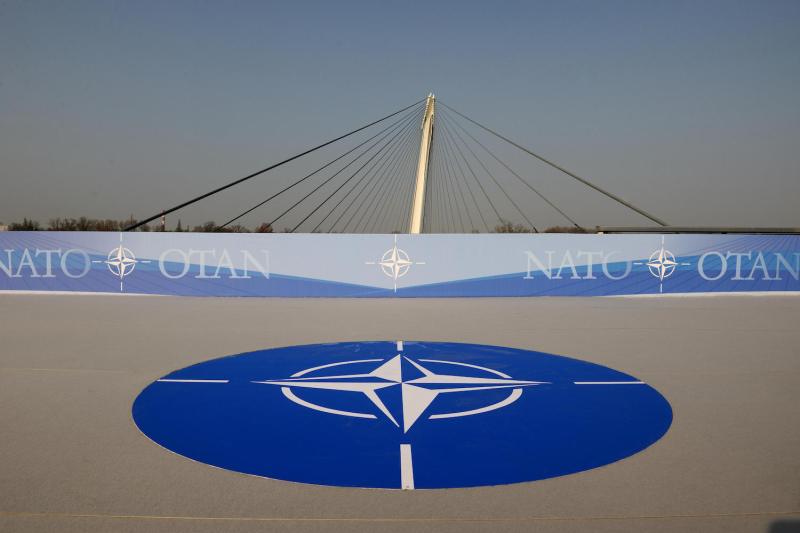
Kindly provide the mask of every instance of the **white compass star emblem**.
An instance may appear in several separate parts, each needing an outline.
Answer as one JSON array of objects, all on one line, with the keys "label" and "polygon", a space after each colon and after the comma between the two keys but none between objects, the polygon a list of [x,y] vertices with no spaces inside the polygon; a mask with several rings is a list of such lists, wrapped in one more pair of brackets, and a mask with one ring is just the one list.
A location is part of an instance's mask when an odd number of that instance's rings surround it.
[{"label": "white compass star emblem", "polygon": [[646,264],[653,275],[663,282],[665,278],[670,276],[674,271],[678,263],[676,262],[673,254],[662,247],[660,250],[655,251],[651,256],[649,260]]},{"label": "white compass star emblem", "polygon": [[109,252],[106,260],[92,260],[92,263],[106,264],[110,272],[119,279],[119,286],[120,292],[124,292],[124,279],[127,275],[131,274],[139,263],[150,263],[151,261],[137,259],[130,249],[122,245],[122,233],[120,233],[118,246]]},{"label": "white compass star emblem", "polygon": [[[305,407],[333,414],[363,418],[377,418],[372,414],[337,410],[309,402],[295,395],[290,389],[301,388],[363,393],[396,427],[401,427],[398,419],[402,418],[402,430],[406,433],[440,394],[480,391],[494,389],[515,389],[509,397],[497,403],[474,410],[434,415],[430,418],[445,418],[470,415],[497,409],[510,404],[521,396],[521,387],[540,385],[547,382],[515,380],[500,372],[476,365],[424,359],[419,361],[425,362],[466,366],[491,373],[498,377],[478,377],[435,373],[418,362],[399,354],[367,373],[346,374],[312,377],[305,375],[329,367],[383,360],[371,360],[349,361],[317,367],[300,372],[287,379],[277,380],[255,381],[256,383],[280,386],[287,398]],[[401,413],[393,413],[379,396],[377,391],[399,385],[401,389]]]},{"label": "white compass star emblem", "polygon": [[379,263],[384,273],[395,280],[405,275],[412,264],[406,252],[400,249],[396,245],[391,249],[386,251]]},{"label": "white compass star emblem", "polygon": [[113,274],[121,279],[132,272],[138,262],[132,252],[121,245],[109,252],[108,257],[105,263]]},{"label": "white compass star emblem", "polygon": [[665,279],[672,275],[679,265],[685,266],[690,264],[678,262],[673,253],[665,249],[664,238],[662,234],[661,241],[661,248],[653,252],[646,263],[639,262],[633,263],[639,266],[643,264],[647,266],[651,274],[659,280],[659,292],[663,292],[663,283]]},{"label": "white compass star emblem", "polygon": [[374,265],[376,264],[380,266],[384,274],[393,280],[394,291],[397,292],[397,280],[407,274],[412,265],[424,265],[424,262],[417,262],[411,261],[408,254],[397,246],[397,235],[394,235],[394,246],[386,251],[378,262],[372,261],[365,263],[369,265]]}]

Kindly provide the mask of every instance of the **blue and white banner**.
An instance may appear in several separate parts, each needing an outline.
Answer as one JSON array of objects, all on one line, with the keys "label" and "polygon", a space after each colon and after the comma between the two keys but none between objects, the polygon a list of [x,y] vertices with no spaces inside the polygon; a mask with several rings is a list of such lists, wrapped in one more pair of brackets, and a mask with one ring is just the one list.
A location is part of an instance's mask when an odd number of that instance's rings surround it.
[{"label": "blue and white banner", "polygon": [[72,232],[0,232],[0,291],[51,291],[208,296],[364,297],[571,296],[782,291],[800,291],[800,235],[659,235],[529,234],[405,235],[132,233]]}]

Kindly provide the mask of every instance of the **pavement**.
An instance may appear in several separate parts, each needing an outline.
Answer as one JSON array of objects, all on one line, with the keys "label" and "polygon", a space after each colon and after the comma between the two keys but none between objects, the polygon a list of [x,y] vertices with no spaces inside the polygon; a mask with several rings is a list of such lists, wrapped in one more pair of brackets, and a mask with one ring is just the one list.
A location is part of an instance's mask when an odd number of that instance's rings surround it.
[{"label": "pavement", "polygon": [[[620,531],[789,532],[800,528],[800,296],[729,295],[604,298],[417,299],[320,299],[180,298],[153,296],[0,294],[0,531],[126,532],[391,531]],[[528,483],[469,489],[394,491],[316,486],[259,478],[211,467],[170,453],[140,434],[131,418],[131,403],[146,385],[173,370],[220,356],[272,347],[323,342],[394,339],[461,342],[507,346],[564,355],[605,365],[646,381],[660,391],[672,405],[675,421],[667,434],[654,445],[627,459],[581,473]]]}]

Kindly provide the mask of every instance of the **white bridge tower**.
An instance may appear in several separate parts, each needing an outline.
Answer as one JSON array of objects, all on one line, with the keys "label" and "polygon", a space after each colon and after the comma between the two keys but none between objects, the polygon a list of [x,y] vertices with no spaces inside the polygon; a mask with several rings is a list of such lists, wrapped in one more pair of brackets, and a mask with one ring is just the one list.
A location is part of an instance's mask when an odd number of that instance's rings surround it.
[{"label": "white bridge tower", "polygon": [[427,96],[426,106],[421,125],[421,138],[415,188],[413,198],[410,222],[409,233],[414,234],[418,234],[422,232],[423,224],[426,184],[433,130],[433,126],[435,110],[435,97],[432,93]]}]

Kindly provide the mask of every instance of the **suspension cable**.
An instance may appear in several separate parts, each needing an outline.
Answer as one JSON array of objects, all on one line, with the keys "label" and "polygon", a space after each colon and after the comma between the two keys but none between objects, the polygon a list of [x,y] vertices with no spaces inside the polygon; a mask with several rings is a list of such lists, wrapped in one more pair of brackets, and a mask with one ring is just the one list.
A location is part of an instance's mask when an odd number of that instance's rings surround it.
[{"label": "suspension cable", "polygon": [[470,118],[444,103],[440,100],[438,100],[443,106],[482,129],[490,133],[543,162],[567,175],[589,187],[594,189],[615,201],[647,218],[661,226],[667,226],[667,223],[653,215],[639,208],[627,201],[609,192],[589,181],[569,171],[555,163],[524,147]]},{"label": "suspension cable", "polygon": [[403,112],[423,102],[424,98],[412,104],[383,117],[351,131],[284,160],[231,182],[169,209],[156,214],[142,221],[130,225],[123,229],[123,231],[131,231],[158,218],[188,206],[208,197],[253,178],[317,150],[343,139]]},{"label": "suspension cable", "polygon": [[507,164],[475,137],[455,119],[448,118],[453,123],[464,133],[468,136],[485,151],[496,161],[500,164],[520,181],[549,205],[564,217],[578,229],[584,229],[579,224],[546,197],[537,189],[524,179]]},{"label": "suspension cable", "polygon": [[[365,232],[367,225],[372,219],[375,212],[373,208],[382,198],[382,194],[388,181],[382,181],[387,172],[385,168],[379,178],[373,180],[364,202],[358,206],[352,217],[345,226],[344,230],[346,231],[350,224],[354,223],[354,232],[359,232],[362,227],[362,223],[365,222],[363,226]],[[413,127],[414,121],[409,126],[408,132],[398,144],[398,146],[405,146],[405,144],[412,135],[416,128]],[[360,218],[355,222],[355,218],[364,206],[366,206]],[[366,198],[371,198],[368,204]]]},{"label": "suspension cable", "polygon": [[394,197],[395,190],[400,179],[397,171],[402,161],[406,159],[413,145],[413,135],[406,137],[403,142],[403,148],[397,154],[391,167],[387,167],[383,173],[381,179],[388,174],[388,178],[382,182],[377,193],[377,203],[363,226],[365,230],[369,227],[374,228],[379,228],[383,224],[390,209],[391,201]]},{"label": "suspension cable", "polygon": [[232,223],[260,207],[275,198],[284,193],[325,169],[348,155],[374,139],[404,120],[408,116],[404,116],[399,119],[380,131],[349,150],[343,154],[329,161],[322,166],[272,195],[224,223],[216,228],[215,231],[220,231]]},{"label": "suspension cable", "polygon": [[[467,218],[469,222],[469,228],[472,230],[476,230],[478,226],[473,220],[471,212],[468,206],[464,194],[463,187],[455,186],[456,189],[459,193],[461,198],[465,213],[467,214]],[[453,183],[456,183],[455,171],[452,168],[449,160],[445,156],[443,159],[445,171],[449,178]]]},{"label": "suspension cable", "polygon": [[397,137],[404,130],[400,129],[392,137],[379,151],[374,154],[345,181],[330,194],[327,198],[291,229],[292,234],[296,229],[307,220],[336,194],[346,184],[377,156],[381,151],[385,149],[387,145],[396,139]]},{"label": "suspension cable", "polygon": [[[389,199],[396,198],[405,198],[402,195],[406,180],[404,180],[405,172],[409,162],[413,157],[414,138],[407,142],[406,149],[398,166],[394,170],[396,177],[391,188],[387,193],[384,205],[391,204]],[[393,227],[392,231],[402,231],[402,220],[404,216],[402,209],[404,202],[394,202],[395,208],[392,212],[398,212],[400,225]],[[383,226],[388,222],[392,222],[389,217],[390,209],[387,208],[383,210],[383,214],[377,222],[379,228]]]},{"label": "suspension cable", "polygon": [[[317,186],[271,221],[270,224],[274,227],[275,222],[288,213],[336,177],[342,172],[371,151],[376,146],[382,142],[394,131],[402,131],[400,124],[395,124],[390,130],[385,133],[365,150]],[[393,138],[382,146],[366,161],[365,165],[377,155],[383,151]],[[364,164],[356,172],[360,171]]]},{"label": "suspension cable", "polygon": [[[477,156],[470,146],[464,141],[458,130],[454,130],[454,133],[458,139],[462,144],[470,153],[505,196],[518,212],[535,232],[538,233],[538,230],[534,224],[525,214],[509,194],[505,190],[498,181],[479,158]],[[449,125],[449,120],[445,119],[445,120]]]},{"label": "suspension cable", "polygon": [[[312,231],[316,231],[336,210],[356,189],[367,176],[363,175],[348,191],[345,195],[341,197],[338,201],[319,222]],[[350,202],[347,205],[340,213],[338,218],[329,226],[327,231],[331,232],[341,219],[344,214],[348,211],[353,204],[355,200],[361,196],[365,189],[360,189],[357,195],[351,198]],[[403,130],[411,131],[409,129],[420,114],[421,113],[416,113],[407,123]]]},{"label": "suspension cable", "polygon": [[469,193],[478,214],[487,232],[491,231],[487,222],[483,214],[483,211],[477,201],[477,199],[467,179],[466,174],[450,145],[449,140],[443,136],[442,138],[444,142],[442,143],[448,156],[448,160],[453,162],[454,167],[453,170],[454,175],[457,174]]},{"label": "suspension cable", "polygon": [[501,225],[504,221],[503,217],[500,214],[494,203],[479,180],[474,170],[466,158],[464,154],[452,136],[448,128],[445,128],[445,133],[451,144],[453,145],[475,181],[486,198],[489,204],[497,217]]}]

